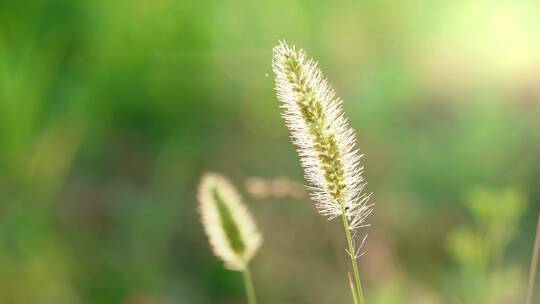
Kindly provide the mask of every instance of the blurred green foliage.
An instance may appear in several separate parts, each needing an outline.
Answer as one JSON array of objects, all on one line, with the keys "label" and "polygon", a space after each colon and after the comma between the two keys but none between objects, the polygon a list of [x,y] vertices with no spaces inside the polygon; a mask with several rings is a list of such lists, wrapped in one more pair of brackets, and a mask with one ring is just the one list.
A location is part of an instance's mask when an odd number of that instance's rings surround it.
[{"label": "blurred green foliage", "polygon": [[510,241],[514,238],[527,205],[524,197],[518,192],[514,190],[489,191],[485,189],[476,189],[470,193],[466,206],[472,217],[472,224],[466,224],[456,229],[449,237],[449,251],[459,268],[459,274],[455,280],[450,283],[448,290],[454,290],[455,303],[513,303],[522,301],[525,290],[524,272],[519,269],[519,265],[504,266],[503,261],[504,254]]},{"label": "blurred green foliage", "polygon": [[[305,48],[319,63],[341,97],[363,153],[367,181],[377,203],[361,267],[368,296],[378,303],[442,303],[477,300],[482,290],[469,291],[457,287],[484,284],[485,288],[518,290],[530,257],[536,216],[540,210],[540,118],[540,8],[534,0],[502,1],[284,1],[203,0],[199,1],[141,0],[88,1],[46,0],[16,1],[0,1],[0,303],[241,303],[244,295],[240,275],[225,270],[210,252],[196,213],[195,185],[204,169],[225,172],[241,187],[246,176],[303,178],[298,160],[279,114],[270,67],[272,47],[282,38]],[[255,284],[262,303],[345,303],[349,301],[339,223],[321,220],[309,199],[257,199],[246,197],[264,233],[266,243],[252,265]],[[480,186],[495,190],[474,194],[465,209],[460,203],[464,194]],[[448,255],[446,240],[450,233],[456,241]],[[519,189],[519,193],[505,192],[497,189]],[[525,210],[523,195],[530,203]]]}]

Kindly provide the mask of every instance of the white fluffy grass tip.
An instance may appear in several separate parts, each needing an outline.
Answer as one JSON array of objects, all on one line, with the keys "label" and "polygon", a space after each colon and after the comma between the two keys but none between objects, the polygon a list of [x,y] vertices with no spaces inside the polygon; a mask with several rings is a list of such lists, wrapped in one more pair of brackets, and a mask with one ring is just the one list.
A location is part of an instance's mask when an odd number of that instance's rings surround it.
[{"label": "white fluffy grass tip", "polygon": [[337,97],[320,70],[316,61],[307,57],[304,51],[291,47],[283,40],[273,50],[273,70],[276,76],[275,85],[278,99],[281,101],[282,115],[290,131],[292,140],[297,148],[312,197],[320,214],[332,219],[346,213],[351,231],[367,225],[364,220],[372,211],[372,205],[368,203],[370,195],[363,191],[365,184],[363,176],[363,167],[359,164],[361,156],[356,147],[356,136],[354,130],[350,128],[342,110],[342,101]]},{"label": "white fluffy grass tip", "polygon": [[232,270],[243,271],[255,254],[262,243],[262,237],[256,226],[254,221],[251,215],[242,201],[241,197],[234,187],[224,176],[214,173],[208,173],[202,176],[198,191],[199,211],[204,228],[213,252],[217,257],[224,261],[225,267]]}]

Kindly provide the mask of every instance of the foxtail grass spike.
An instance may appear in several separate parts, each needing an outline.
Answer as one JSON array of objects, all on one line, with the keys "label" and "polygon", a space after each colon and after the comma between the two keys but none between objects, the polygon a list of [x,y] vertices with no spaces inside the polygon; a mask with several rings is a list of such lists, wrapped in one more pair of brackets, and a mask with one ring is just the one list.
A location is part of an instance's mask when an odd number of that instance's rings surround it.
[{"label": "foxtail grass spike", "polygon": [[359,163],[361,156],[356,148],[356,140],[354,130],[350,128],[342,110],[342,101],[337,97],[319,69],[316,61],[307,57],[304,51],[290,47],[282,40],[274,49],[273,70],[276,75],[276,85],[277,97],[281,101],[282,115],[291,133],[292,141],[297,147],[306,178],[310,185],[309,189],[319,213],[331,219],[341,216],[344,208],[349,222],[350,229],[354,230],[366,225],[365,220],[372,210],[368,203],[370,195],[364,192],[365,183],[362,176],[363,168]]},{"label": "foxtail grass spike", "polygon": [[361,156],[356,148],[356,138],[354,130],[350,128],[342,110],[342,101],[337,97],[320,70],[316,61],[307,57],[302,49],[298,50],[282,41],[274,48],[273,69],[276,76],[276,87],[277,97],[281,101],[282,115],[290,131],[292,140],[297,147],[304,173],[309,185],[310,194],[320,214],[330,219],[341,217],[343,224],[356,285],[356,290],[353,294],[354,303],[365,304],[364,293],[356,260],[361,254],[356,245],[357,228],[368,226],[365,219],[372,211],[372,205],[368,203],[371,195],[364,192],[365,183],[362,175],[363,167],[359,165]]},{"label": "foxtail grass spike", "polygon": [[204,229],[208,237],[213,253],[224,262],[226,268],[237,271],[245,271],[250,261],[256,253],[262,242],[262,238],[251,215],[242,201],[241,197],[231,183],[224,177],[215,173],[207,173],[202,177],[198,191],[199,211]]}]

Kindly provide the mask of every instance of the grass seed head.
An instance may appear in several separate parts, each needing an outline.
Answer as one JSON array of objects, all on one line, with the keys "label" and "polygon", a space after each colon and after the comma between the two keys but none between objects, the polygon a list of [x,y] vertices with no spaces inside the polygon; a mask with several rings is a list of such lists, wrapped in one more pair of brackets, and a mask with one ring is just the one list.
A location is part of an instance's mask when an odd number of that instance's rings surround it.
[{"label": "grass seed head", "polygon": [[316,201],[316,206],[319,213],[331,219],[342,215],[344,209],[350,222],[350,229],[353,230],[366,225],[365,220],[372,210],[368,202],[370,195],[363,191],[365,184],[362,174],[364,168],[359,164],[361,156],[356,148],[356,136],[354,130],[350,128],[342,110],[342,101],[338,98],[319,69],[316,61],[307,57],[304,51],[288,46],[286,42],[282,41],[274,48],[273,69],[276,76],[276,86],[277,97],[281,101],[282,115],[290,131],[292,140],[297,148],[309,187],[312,199]]},{"label": "grass seed head", "polygon": [[253,257],[262,243],[262,238],[251,215],[242,201],[241,197],[234,187],[225,177],[215,173],[207,173],[202,177],[198,191],[199,211],[204,229],[208,237],[213,253],[225,263],[225,267],[232,270],[243,271],[249,262]]}]

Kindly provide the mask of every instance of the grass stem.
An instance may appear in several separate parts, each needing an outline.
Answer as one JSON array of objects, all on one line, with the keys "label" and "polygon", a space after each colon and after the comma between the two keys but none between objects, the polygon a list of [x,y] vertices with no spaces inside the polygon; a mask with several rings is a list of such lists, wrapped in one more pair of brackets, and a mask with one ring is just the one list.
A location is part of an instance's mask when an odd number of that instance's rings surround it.
[{"label": "grass stem", "polygon": [[[365,304],[364,295],[362,285],[359,274],[355,253],[356,253],[356,249],[354,248],[347,218],[344,205],[340,203],[342,211],[342,219],[348,245],[348,250],[351,261],[352,266],[355,279],[356,286],[358,297],[359,295],[360,304]],[[357,301],[356,297],[352,298]],[[355,304],[358,302],[355,300]]]},{"label": "grass stem", "polygon": [[538,259],[540,251],[540,214],[538,220],[533,252],[531,262],[529,274],[528,289],[527,295],[526,304],[532,304],[533,293],[538,262]]},{"label": "grass stem", "polygon": [[255,292],[251,275],[249,267],[250,266],[246,266],[245,270],[242,272],[246,291],[247,301],[248,299],[248,304],[256,304],[256,301]]},{"label": "grass stem", "polygon": [[353,299],[353,302],[356,304],[358,303],[357,294],[356,296],[355,286],[352,280],[352,278],[350,273],[349,271],[348,276],[349,284],[351,291]]}]

